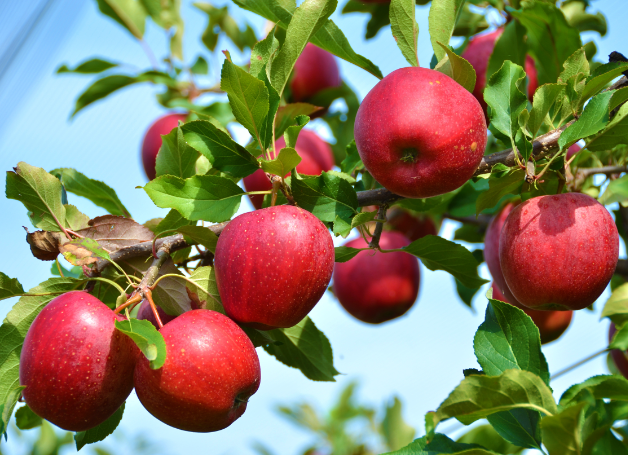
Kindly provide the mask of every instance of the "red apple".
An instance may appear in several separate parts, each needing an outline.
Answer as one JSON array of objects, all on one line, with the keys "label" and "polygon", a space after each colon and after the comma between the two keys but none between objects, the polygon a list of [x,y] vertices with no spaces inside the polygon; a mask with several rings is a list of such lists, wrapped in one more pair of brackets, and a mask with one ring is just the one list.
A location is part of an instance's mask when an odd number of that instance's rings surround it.
[{"label": "red apple", "polygon": [[[318,136],[315,132],[308,130],[302,130],[298,137],[295,149],[302,159],[296,168],[299,173],[305,175],[319,175],[324,171],[328,171],[332,169],[334,165],[333,155],[330,146]],[[264,171],[260,169],[243,179],[243,183],[246,191],[267,191],[272,189],[272,185]],[[256,195],[249,195],[250,200],[256,209],[262,208],[264,197],[263,193]],[[284,138],[282,137],[274,143],[277,153],[286,146]]]},{"label": "red apple", "polygon": [[553,196],[542,196],[527,200],[512,210],[502,229],[500,241],[500,264],[507,286],[518,301],[525,306],[534,309],[578,310],[587,307],[599,297],[612,277],[618,260],[619,240],[617,229],[611,216],[599,202],[587,195],[578,193],[567,193]]},{"label": "red apple", "polygon": [[[623,352],[617,349],[611,351],[611,357],[617,368],[622,375],[626,378],[628,378],[628,361],[627,352]],[[608,338],[610,343],[612,339],[616,332],[616,327],[612,322],[609,328],[609,334]]]},{"label": "red apple", "polygon": [[568,148],[565,159],[567,161],[569,160],[581,150],[581,147],[576,143],[574,144]]},{"label": "red apple", "polygon": [[[469,43],[462,55],[473,67],[476,73],[476,82],[473,94],[480,103],[485,113],[487,113],[487,106],[483,95],[487,80],[487,72],[489,60],[494,48],[496,41],[503,32],[503,28],[500,28],[490,33],[475,36]],[[529,79],[527,91],[528,97],[531,101],[538,86],[538,80],[537,73],[534,61],[530,56],[526,56],[525,65],[525,70]]]},{"label": "red apple", "polygon": [[499,300],[508,303],[521,309],[528,315],[539,329],[541,342],[543,345],[557,339],[566,331],[570,324],[573,316],[573,311],[562,311],[550,310],[546,311],[540,310],[533,310],[508,300],[493,283],[493,299]]},{"label": "red apple", "polygon": [[23,392],[24,400],[36,414],[66,430],[75,431],[84,431],[100,424],[106,420],[122,405],[133,389],[133,373],[139,352],[131,339],[115,329],[114,322],[123,319],[95,297],[83,291],[73,291],[58,296],[42,309],[28,330],[20,356],[20,384],[26,386]]},{"label": "red apple", "polygon": [[166,135],[170,133],[172,129],[178,127],[178,121],[185,122],[186,118],[186,114],[169,114],[160,118],[150,126],[145,135],[142,146],[142,161],[145,172],[150,181],[156,177],[155,165],[157,155],[162,144],[162,135]]},{"label": "red apple", "polygon": [[308,43],[294,65],[293,73],[290,81],[291,101],[296,102],[300,102],[307,101],[322,90],[334,87],[339,87],[341,83],[339,68],[335,58],[332,54],[310,43]]},{"label": "red apple", "polygon": [[227,315],[239,323],[263,330],[294,326],[308,314],[323,295],[331,278],[334,264],[334,244],[326,226],[308,211],[293,206],[283,205],[259,210],[242,214],[231,221],[220,235],[216,248],[214,261],[217,286]]},{"label": "red apple", "polygon": [[167,343],[167,358],[161,369],[150,369],[148,360],[142,355],[135,370],[135,386],[137,395],[144,407],[156,418],[169,425],[182,430],[196,432],[209,432],[221,430],[229,426],[245,412],[248,399],[259,389],[261,374],[259,360],[253,345],[248,337],[237,324],[220,313],[209,310],[200,309],[189,311],[179,316],[159,330]]},{"label": "red apple", "polygon": [[385,226],[390,228],[390,229],[401,233],[412,242],[428,235],[437,235],[438,232],[434,223],[431,218],[423,215],[415,215],[398,208],[393,208],[387,212],[387,221]]},{"label": "red apple", "polygon": [[[351,315],[364,322],[376,324],[396,318],[407,312],[416,301],[420,282],[420,273],[417,259],[408,253],[400,252],[384,253],[373,250],[366,250],[359,253],[349,261],[335,264],[333,290],[340,303]],[[401,233],[383,231],[380,240],[380,248],[385,249],[395,249],[407,246],[410,242]],[[356,248],[366,248],[369,244],[361,237],[348,242],[345,246]]]},{"label": "red apple", "polygon": [[482,158],[487,140],[487,130],[483,112],[477,100],[470,93],[448,76],[430,69],[412,67],[397,69],[377,83],[364,99],[358,110],[354,129],[357,148],[365,167],[379,183],[394,193],[408,198],[426,198],[446,193],[463,185],[475,172]]},{"label": "red apple", "polygon": [[[141,304],[136,317],[140,320],[146,320],[150,322],[154,326],[159,329],[159,326],[148,301],[144,300]],[[172,316],[167,314],[164,310],[157,306],[157,311],[160,317],[162,324],[164,325],[176,318],[178,316]]]}]

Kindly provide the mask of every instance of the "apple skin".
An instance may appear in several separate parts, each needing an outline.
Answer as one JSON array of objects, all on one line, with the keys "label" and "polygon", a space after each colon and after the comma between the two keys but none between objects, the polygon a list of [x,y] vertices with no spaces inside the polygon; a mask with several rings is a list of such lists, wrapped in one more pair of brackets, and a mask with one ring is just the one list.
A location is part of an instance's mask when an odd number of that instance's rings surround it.
[{"label": "apple skin", "polygon": [[297,324],[309,313],[325,292],[331,278],[335,259],[333,242],[326,226],[311,213],[298,207],[285,205],[262,209],[237,216],[227,226],[218,238],[214,262],[217,286],[227,315],[238,323],[262,330],[291,327]]},{"label": "apple skin", "polygon": [[523,202],[511,211],[501,231],[500,246],[500,265],[507,285],[513,295],[522,305],[533,309],[576,310],[582,309],[593,303],[605,289],[613,274],[618,260],[619,242],[618,232],[614,221],[608,212],[599,202],[587,195],[578,193],[567,193],[558,195],[536,197]]},{"label": "apple skin", "polygon": [[[157,321],[147,300],[143,300],[138,311],[136,318],[139,320],[146,320],[150,322],[155,328],[159,329]],[[164,310],[157,306],[157,311],[160,317],[162,324],[164,325],[173,320],[178,316],[168,315]]]},{"label": "apple skin", "polygon": [[341,83],[339,68],[335,58],[332,54],[310,43],[308,43],[301,54],[296,61],[290,82],[291,102],[303,102],[308,100],[321,91],[328,88],[339,87]]},{"label": "apple skin", "polygon": [[484,114],[477,100],[470,93],[448,76],[430,69],[412,67],[395,70],[377,83],[364,99],[357,112],[354,131],[357,148],[365,167],[379,183],[394,193],[409,198],[426,198],[446,193],[460,187],[473,175],[482,159],[487,140],[487,132]]},{"label": "apple skin", "polygon": [[150,181],[156,177],[156,172],[155,168],[157,155],[162,144],[162,140],[161,136],[169,134],[171,130],[177,127],[179,121],[185,122],[187,116],[184,114],[169,114],[160,118],[151,125],[145,134],[142,146],[142,161],[145,172]]},{"label": "apple skin", "polygon": [[495,283],[493,283],[493,299],[508,303],[523,310],[532,320],[539,329],[541,344],[546,344],[556,340],[566,331],[570,324],[573,316],[573,311],[562,311],[550,310],[546,311],[540,310],[533,310],[525,307],[520,304],[510,301],[495,287]]},{"label": "apple skin", "polygon": [[[502,27],[492,32],[476,36],[471,40],[462,55],[473,67],[476,72],[476,83],[473,92],[473,94],[480,103],[486,115],[487,112],[487,105],[484,99],[484,91],[486,84],[488,64],[496,42],[503,32]],[[538,78],[534,60],[530,56],[526,56],[525,65],[525,70],[529,78],[527,92],[528,97],[531,101],[538,86]]]},{"label": "apple skin", "polygon": [[189,311],[179,316],[159,330],[167,344],[167,358],[162,368],[154,370],[150,368],[148,361],[143,355],[138,362],[135,371],[135,385],[137,396],[146,409],[159,420],[173,427],[190,432],[214,432],[228,427],[245,412],[248,398],[259,389],[261,374],[259,360],[254,347],[249,338],[235,322],[215,311],[199,309]]},{"label": "apple skin", "polygon": [[567,161],[570,159],[580,151],[581,149],[580,145],[579,145],[576,143],[569,147],[565,157],[565,161]]},{"label": "apple skin", "polygon": [[399,232],[412,242],[428,235],[437,235],[438,231],[432,219],[426,216],[418,215],[414,215],[404,210],[397,208],[393,208],[387,212],[387,221],[385,226],[394,231]]},{"label": "apple skin", "polygon": [[[617,368],[624,378],[628,378],[628,359],[625,352],[623,352],[617,349],[615,349],[610,352],[613,360]],[[612,322],[609,327],[609,334],[608,339],[610,344],[611,341],[616,332],[616,327]]]},{"label": "apple skin", "polygon": [[[378,324],[401,316],[411,308],[417,299],[420,282],[420,274],[418,261],[414,256],[403,252],[384,253],[372,250],[366,250],[359,253],[349,261],[335,264],[333,290],[340,303],[351,315],[364,322]],[[404,247],[410,243],[407,238],[398,232],[383,231],[380,240],[381,249],[395,249]],[[361,237],[344,244],[348,247],[359,248],[369,247],[366,241]]]},{"label": "apple skin", "polygon": [[[332,169],[334,165],[333,153],[329,145],[318,136],[315,132],[308,130],[302,130],[298,136],[295,149],[302,159],[296,168],[297,172],[304,175],[319,175],[324,171],[328,171]],[[242,180],[246,191],[267,191],[272,189],[272,185],[270,181],[263,170],[259,169]],[[261,209],[263,204],[264,196],[262,193],[257,195],[248,195],[255,209]],[[277,153],[286,146],[284,138],[282,137],[276,141],[275,146]]]},{"label": "apple skin", "polygon": [[139,351],[131,339],[115,329],[114,322],[125,318],[116,314],[97,298],[83,291],[71,291],[55,298],[39,313],[28,330],[20,356],[20,384],[26,386],[23,392],[24,400],[37,415],[66,430],[73,431],[84,431],[100,424],[106,420],[122,405],[133,389],[133,373]]}]

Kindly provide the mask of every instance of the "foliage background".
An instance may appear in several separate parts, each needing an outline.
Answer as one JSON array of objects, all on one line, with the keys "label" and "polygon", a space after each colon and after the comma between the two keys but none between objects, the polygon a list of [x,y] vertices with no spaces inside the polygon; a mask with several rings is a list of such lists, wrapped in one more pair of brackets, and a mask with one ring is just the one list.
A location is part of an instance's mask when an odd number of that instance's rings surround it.
[{"label": "foliage background", "polygon": [[[92,178],[101,179],[113,187],[138,222],[164,215],[168,211],[155,208],[144,191],[134,188],[146,181],[140,164],[139,149],[146,127],[164,112],[154,99],[155,88],[147,84],[130,87],[88,108],[73,120],[68,121],[76,96],[90,84],[90,78],[68,75],[61,77],[54,74],[61,63],[76,64],[91,56],[136,63],[142,68],[150,65],[141,47],[120,26],[98,13],[96,3],[82,0],[35,0],[27,2],[0,2],[0,169],[8,170],[20,160],[49,170],[58,167],[73,167]],[[482,290],[474,300],[475,314],[464,307],[457,296],[451,276],[443,272],[428,272],[424,267],[418,304],[404,317],[379,327],[367,326],[350,317],[328,293],[315,308],[311,316],[333,344],[336,366],[343,374],[336,384],[311,382],[298,371],[287,368],[259,350],[262,367],[262,384],[243,417],[224,431],[212,434],[183,433],[156,420],[145,411],[133,394],[129,399],[120,428],[128,435],[138,434],[160,443],[163,453],[184,454],[203,452],[215,454],[253,454],[252,445],[256,440],[282,454],[294,453],[309,442],[309,436],[276,414],[276,405],[308,401],[328,409],[343,385],[358,378],[362,400],[377,407],[396,394],[403,399],[405,419],[423,434],[423,415],[436,407],[463,378],[462,369],[476,365],[472,343],[473,335],[484,318],[486,303]],[[31,225],[21,204],[2,198],[0,202],[0,269],[20,280],[26,290],[37,284],[48,272],[50,264],[35,260],[27,247],[22,226]],[[579,311],[565,336],[543,349],[553,373],[607,346],[607,322],[598,322],[602,303],[609,295],[605,292],[593,312]],[[407,64],[397,48],[388,27],[368,42],[362,39],[367,16],[358,14],[340,15],[341,6],[332,18],[345,33],[355,51],[368,57],[386,74]],[[605,58],[612,50],[628,53],[623,36],[628,17],[625,0],[597,0],[591,4],[606,15],[610,33],[602,39],[595,33],[583,33],[583,43],[594,38],[598,47],[597,59]],[[182,0],[182,14],[186,23],[184,50],[187,62],[202,54],[210,63],[209,84],[218,81],[223,57],[211,57],[200,41],[207,19],[189,0]],[[601,357],[551,383],[557,399],[568,386],[607,371],[605,357]],[[376,78],[349,63],[339,61],[343,78],[362,99],[377,82]],[[432,56],[427,24],[428,7],[418,7],[419,62],[427,67]],[[149,23],[145,39],[158,57],[165,55],[167,42],[162,31]],[[230,12],[239,22],[249,21],[260,38],[265,21],[230,4]],[[87,201],[71,195],[69,200],[85,213],[95,216],[105,213]],[[221,39],[216,49],[229,49],[236,63],[247,63],[248,55],[240,53],[229,41]],[[21,453],[19,441],[10,436],[5,453]],[[446,220],[440,234],[450,239],[457,224]],[[4,318],[16,299],[1,302],[0,318]],[[438,429],[454,438],[463,432],[445,431],[456,426],[449,422]],[[319,120],[310,123],[323,137],[330,137]],[[233,131],[240,143],[244,143],[248,133],[242,128]],[[252,209],[244,197],[241,212]],[[484,263],[480,275],[490,278]],[[116,443],[115,438],[104,442],[106,447]],[[213,1],[217,7],[231,2]]]}]

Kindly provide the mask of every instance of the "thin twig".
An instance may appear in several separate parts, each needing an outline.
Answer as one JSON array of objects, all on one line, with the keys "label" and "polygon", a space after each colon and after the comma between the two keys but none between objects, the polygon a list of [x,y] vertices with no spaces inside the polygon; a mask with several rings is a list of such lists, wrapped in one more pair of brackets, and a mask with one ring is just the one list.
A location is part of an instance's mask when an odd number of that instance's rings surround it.
[{"label": "thin twig", "polygon": [[563,375],[571,371],[604,353],[609,351],[608,347],[604,349],[593,354],[570,366],[565,368],[566,369],[561,370],[550,377],[550,380],[554,380]]},{"label": "thin twig", "polygon": [[388,206],[387,204],[382,204],[378,210],[377,219],[378,219],[373,236],[369,244],[369,248],[380,249],[379,243],[381,235],[383,230],[383,226],[386,220],[386,213]]}]

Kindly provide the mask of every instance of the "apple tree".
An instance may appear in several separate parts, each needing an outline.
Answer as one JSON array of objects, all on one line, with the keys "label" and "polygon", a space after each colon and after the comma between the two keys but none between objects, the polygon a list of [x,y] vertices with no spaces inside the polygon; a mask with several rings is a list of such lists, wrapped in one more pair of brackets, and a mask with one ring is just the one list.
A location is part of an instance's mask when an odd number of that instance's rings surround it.
[{"label": "apple tree", "polygon": [[[344,308],[363,321],[378,324],[407,312],[416,299],[420,281],[417,257],[427,269],[451,273],[462,302],[467,305],[487,281],[478,276],[478,266],[485,260],[493,277],[485,318],[472,341],[480,368],[464,370],[464,378],[438,408],[425,416],[425,435],[404,447],[388,446],[395,454],[456,453],[491,454],[533,449],[548,454],[628,453],[621,425],[628,417],[628,334],[628,260],[619,258],[619,242],[628,236],[626,154],[628,142],[628,60],[618,52],[597,59],[595,42],[582,43],[581,32],[606,33],[606,20],[584,0],[348,0],[341,13],[370,15],[364,37],[371,38],[388,25],[408,65],[384,76],[368,56],[359,55],[330,17],[340,5],[332,0],[238,0],[222,8],[196,3],[209,22],[201,40],[213,53],[222,34],[241,50],[250,49],[250,64],[239,67],[226,50],[219,83],[204,88],[195,77],[208,71],[203,56],[190,63],[182,57],[183,22],[177,2],[98,0],[99,10],[142,42],[147,20],[166,30],[170,53],[147,70],[132,72],[120,64],[95,58],[57,70],[96,77],[76,101],[73,116],[119,89],[144,82],[160,87],[158,102],[171,112],[151,125],[141,149],[148,182],[142,187],[157,208],[169,209],[168,215],[139,224],[100,175],[87,176],[69,167],[46,170],[20,161],[6,176],[6,197],[23,203],[36,230],[26,233],[34,258],[52,262],[51,277],[26,292],[16,279],[0,273],[0,299],[20,297],[0,328],[0,434],[5,432],[18,402],[17,423],[44,419],[74,433],[77,448],[102,440],[116,429],[133,388],[151,415],[180,430],[206,432],[225,429],[244,412],[262,377],[256,347],[315,381],[335,381],[332,345],[308,315],[330,285]],[[556,402],[541,345],[560,337],[576,311],[586,311],[610,283],[613,292],[602,313],[613,322],[609,346],[619,374],[595,376],[568,389]],[[339,76],[337,57],[381,79],[362,101]],[[429,34],[434,56],[431,62],[418,62],[416,4],[429,5]],[[467,425],[487,418],[489,431],[472,431],[456,443],[437,430],[449,418]],[[241,8],[268,20],[267,34],[259,38],[249,25],[241,26],[229,14],[230,8]],[[73,196],[85,197],[110,214],[92,218],[70,203]],[[335,138],[331,146],[306,127],[312,118],[321,118]],[[443,218],[461,222],[452,241],[437,235]],[[229,128],[238,123],[251,135],[248,141],[236,142]],[[388,279],[390,292],[378,294],[366,284]],[[256,210],[236,216],[244,196],[250,197]],[[334,249],[332,236],[347,238],[355,230],[359,238]],[[489,443],[487,434],[501,438],[504,452]],[[487,17],[499,17],[500,26],[490,32]],[[480,244],[473,252],[459,242]],[[605,206],[620,203],[612,213]]]}]

